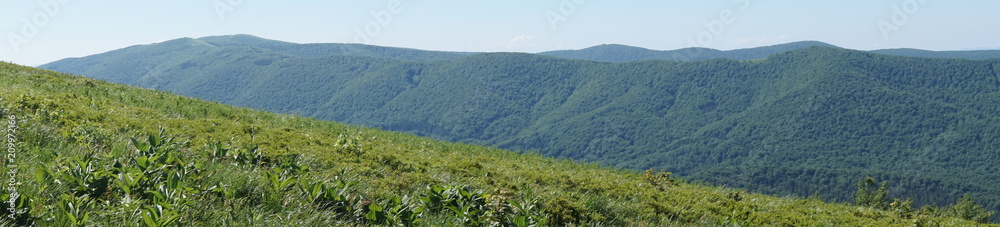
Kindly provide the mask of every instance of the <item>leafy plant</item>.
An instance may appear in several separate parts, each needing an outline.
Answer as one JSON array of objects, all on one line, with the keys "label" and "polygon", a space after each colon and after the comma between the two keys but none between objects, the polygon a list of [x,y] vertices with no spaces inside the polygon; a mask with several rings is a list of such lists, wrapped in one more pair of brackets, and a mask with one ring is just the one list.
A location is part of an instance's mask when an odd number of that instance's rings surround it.
[{"label": "leafy plant", "polygon": [[241,165],[260,165],[264,158],[264,154],[260,151],[258,146],[251,146],[247,148],[234,149],[230,152],[233,160],[237,163]]},{"label": "leafy plant", "polygon": [[995,211],[990,211],[984,208],[973,199],[969,194],[965,194],[954,204],[946,211],[948,215],[955,217],[962,218],[962,219],[975,221],[979,223],[988,223],[990,219],[995,213]]},{"label": "leafy plant", "polygon": [[356,181],[348,181],[338,177],[335,179],[336,185],[332,187],[321,181],[309,183],[304,179],[298,184],[301,190],[309,196],[311,203],[322,209],[333,209],[335,212],[343,214],[353,214],[355,209],[359,205],[361,200],[359,196],[352,195],[350,192],[357,183]]},{"label": "leafy plant", "polygon": [[887,186],[887,182],[882,182],[882,186],[877,186],[874,178],[866,177],[866,178],[858,182],[857,186],[858,190],[856,195],[855,204],[861,206],[865,206],[884,210],[890,208]]},{"label": "leafy plant", "polygon": [[670,187],[676,184],[675,180],[670,177],[673,174],[670,172],[655,172],[651,169],[645,171],[644,176],[646,180],[651,186],[660,190],[666,191]]},{"label": "leafy plant", "polygon": [[[35,218],[32,215],[33,210],[32,203],[38,201],[35,201],[27,195],[23,195],[19,193],[13,193],[12,191],[8,191],[8,187],[0,188],[0,221],[9,221],[10,225],[27,226],[31,225],[35,222]],[[1,226],[4,223],[0,223]]]},{"label": "leafy plant", "polygon": [[62,194],[60,197],[59,207],[63,214],[68,220],[72,226],[84,226],[87,224],[90,217],[90,211],[94,206],[94,202],[90,199],[89,195],[77,196],[66,194]]},{"label": "leafy plant", "polygon": [[169,226],[174,225],[179,222],[182,216],[178,213],[169,207],[165,207],[160,205],[154,205],[150,206],[146,206],[145,210],[142,214],[142,226],[154,227]]},{"label": "leafy plant", "polygon": [[270,188],[273,192],[278,193],[286,189],[295,185],[297,178],[288,176],[279,173],[275,173],[272,171],[267,171],[266,174],[267,179],[270,183]]}]

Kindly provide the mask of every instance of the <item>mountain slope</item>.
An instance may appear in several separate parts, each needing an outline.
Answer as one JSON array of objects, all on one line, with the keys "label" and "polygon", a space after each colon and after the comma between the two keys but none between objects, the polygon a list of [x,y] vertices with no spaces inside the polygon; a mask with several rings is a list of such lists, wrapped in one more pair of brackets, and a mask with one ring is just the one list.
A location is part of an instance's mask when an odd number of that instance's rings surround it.
[{"label": "mountain slope", "polygon": [[606,62],[625,62],[645,60],[699,61],[719,58],[723,58],[737,60],[747,60],[764,58],[772,54],[814,46],[831,47],[837,47],[832,45],[815,41],[802,41],[798,42],[761,47],[723,51],[705,48],[685,48],[676,50],[662,51],[651,50],[643,48],[614,44],[610,45],[601,45],[579,50],[566,50],[541,52],[540,55],[543,55],[566,58]]},{"label": "mountain slope", "polygon": [[[673,181],[668,174],[642,174],[462,144],[447,143],[401,134],[226,106],[155,91],[129,87],[0,62],[0,108],[5,119],[13,119],[7,138],[16,138],[17,159],[7,159],[4,169],[19,165],[11,179],[23,183],[13,187],[23,194],[14,200],[23,213],[2,221],[8,224],[67,225],[103,225],[115,223],[142,223],[146,225],[375,225],[558,225],[572,224],[621,225],[881,225],[905,224],[972,225],[969,221],[947,217],[948,213],[887,211],[802,199],[779,198]],[[5,187],[0,196],[10,196],[12,187]],[[7,203],[3,203],[4,218],[9,214]]]},{"label": "mountain slope", "polygon": [[[713,49],[696,47],[661,51],[615,44],[606,44],[578,50],[562,50],[541,52],[540,55],[604,62],[624,62],[648,60],[695,61],[723,58],[737,60],[744,60],[761,59],[773,54],[815,46],[837,48],[833,45],[816,41],[802,41],[769,46],[722,51]],[[914,49],[884,49],[868,51],[874,53],[899,56],[980,60],[1000,58],[1000,50],[952,51],[933,51]]]},{"label": "mountain slope", "polygon": [[[982,200],[991,210],[1000,208],[997,155],[1000,100],[1000,77],[998,60],[934,59],[890,56],[830,47],[811,47],[771,55],[765,59],[746,61],[719,59],[683,63],[659,60],[607,63],[516,53],[477,54],[450,60],[418,61],[360,56],[298,57],[254,47],[219,47],[200,52],[204,46],[190,41],[191,52],[178,61],[156,65],[157,71],[133,70],[129,61],[108,61],[106,71],[67,72],[168,91],[236,105],[376,127],[436,138],[524,151],[536,151],[547,156],[597,162],[610,166],[632,169],[662,168],[693,179],[713,184],[738,186],[761,192],[807,196],[817,194],[829,200],[851,201],[851,184],[867,175],[891,181],[894,196],[913,197],[917,204],[947,204],[967,192]],[[69,61],[45,66],[63,70],[61,65],[76,65]],[[106,77],[94,72],[118,75]]]},{"label": "mountain slope", "polygon": [[[472,53],[431,51],[353,44],[298,44],[264,39],[247,35],[232,35],[207,37],[196,39],[182,38],[149,45],[138,45],[85,58],[70,58],[47,64],[44,68],[86,75],[101,75],[100,78],[130,84],[141,84],[150,82],[140,82],[136,75],[155,75],[169,73],[164,71],[172,67],[184,69],[206,65],[206,56],[244,60],[251,57],[254,65],[265,66],[275,61],[330,56],[359,56],[408,60],[439,60],[456,59]],[[110,62],[130,62],[129,65],[116,65],[112,68],[106,65]]]},{"label": "mountain slope", "polygon": [[870,52],[890,55],[920,57],[937,58],[958,58],[976,60],[991,59],[1000,58],[1000,50],[984,50],[962,51],[931,51],[915,49],[892,49],[874,50]]},{"label": "mountain slope", "polygon": [[329,44],[325,43],[305,44],[290,43],[265,39],[248,35],[230,35],[228,36],[216,36],[199,38],[199,40],[221,47],[230,47],[234,46],[247,47],[257,47],[299,57],[319,57],[339,55],[361,56],[410,60],[443,60],[454,59],[471,54],[473,53],[457,52],[429,51],[405,48],[386,47],[358,44]]}]

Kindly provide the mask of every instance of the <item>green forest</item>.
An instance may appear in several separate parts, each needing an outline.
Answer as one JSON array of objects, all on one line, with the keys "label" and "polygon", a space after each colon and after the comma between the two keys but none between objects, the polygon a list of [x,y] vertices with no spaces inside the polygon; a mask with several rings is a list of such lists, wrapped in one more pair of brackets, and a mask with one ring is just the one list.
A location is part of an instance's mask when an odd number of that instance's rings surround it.
[{"label": "green forest", "polygon": [[604,62],[625,62],[649,60],[694,61],[701,61],[722,58],[736,60],[748,60],[765,58],[772,54],[814,46],[831,47],[837,47],[830,44],[814,41],[803,41],[769,46],[724,51],[706,48],[696,47],[665,51],[652,50],[636,47],[614,44],[609,44],[596,46],[579,50],[565,50],[541,52],[540,55],[552,56],[556,57]]},{"label": "green forest", "polygon": [[[914,206],[944,206],[970,195],[990,210],[1000,210],[1000,151],[1000,101],[1000,73],[994,69],[1000,61],[958,59],[975,57],[932,58],[919,55],[938,52],[909,52],[917,58],[843,49],[809,42],[784,46],[720,52],[735,56],[696,61],[651,60],[620,62],[599,59],[579,60],[524,53],[462,53],[421,51],[409,49],[327,44],[310,48],[241,36],[175,40],[153,45],[132,47],[95,56],[60,61],[41,66],[48,69],[190,96],[237,106],[359,125],[468,144],[482,145],[634,171],[656,169],[671,172],[689,181],[781,196],[812,197],[828,202],[854,202],[857,182],[872,177],[887,183],[891,198],[911,199]],[[633,56],[625,46],[605,46],[623,52],[621,56]]]},{"label": "green forest", "polygon": [[3,172],[16,186],[0,188],[2,225],[77,226],[137,223],[141,226],[365,225],[390,226],[495,226],[629,225],[650,226],[699,225],[720,226],[771,225],[805,226],[826,225],[866,226],[881,225],[953,226],[985,223],[991,214],[972,196],[963,197],[941,206],[912,206],[912,201],[889,197],[890,189],[872,179],[846,183],[858,189],[845,195],[858,198],[850,203],[825,203],[818,198],[774,197],[726,187],[707,186],[675,178],[670,172],[624,170],[461,143],[444,142],[402,133],[385,131],[290,115],[269,113],[155,91],[0,62],[0,116],[5,116],[7,151]]},{"label": "green forest", "polygon": [[[614,44],[606,44],[578,50],[563,50],[542,52],[537,54],[549,56],[604,62],[625,62],[649,60],[694,61],[701,61],[722,58],[736,60],[749,60],[765,58],[773,54],[816,46],[837,48],[837,46],[817,41],[802,41],[768,46],[724,51],[706,48],[695,47],[664,51]],[[1000,50],[952,51],[931,51],[915,49],[882,49],[868,52],[874,53],[901,56],[936,58],[951,58],[977,60],[1000,58]]]}]

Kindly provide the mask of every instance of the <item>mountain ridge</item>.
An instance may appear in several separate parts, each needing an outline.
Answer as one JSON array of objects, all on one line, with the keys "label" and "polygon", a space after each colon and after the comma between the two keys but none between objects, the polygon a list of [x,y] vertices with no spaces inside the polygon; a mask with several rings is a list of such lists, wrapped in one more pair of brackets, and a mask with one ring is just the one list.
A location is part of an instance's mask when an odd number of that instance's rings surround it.
[{"label": "mountain ridge", "polygon": [[[365,56],[411,60],[449,60],[484,52],[434,51],[400,47],[390,47],[349,43],[296,43],[267,39],[245,34],[210,36],[199,38],[186,37],[152,44],[136,45],[104,53],[108,54],[126,49],[165,43],[173,41],[194,41],[216,46],[248,46],[259,47],[295,56],[306,57],[318,57],[336,55]],[[725,58],[737,60],[750,60],[763,58],[771,54],[813,46],[840,47],[819,41],[797,41],[788,43],[765,46],[723,50],[700,47],[690,47],[671,50],[657,50],[620,44],[602,44],[576,50],[554,50],[528,54],[534,54],[575,59],[608,62],[622,62],[646,60],[698,61],[716,58]],[[978,60],[1000,58],[1000,50],[936,51],[907,48],[868,50],[873,53],[901,56],[939,58],[960,58]],[[75,60],[83,57],[77,57],[58,60],[39,66],[44,67],[63,60]]]},{"label": "mountain ridge", "polygon": [[699,47],[691,47],[672,50],[654,50],[638,47],[616,44],[607,44],[590,47],[578,50],[568,50],[540,52],[539,54],[553,56],[576,59],[609,62],[624,62],[644,60],[659,60],[690,61],[707,60],[715,58],[724,58],[736,60],[748,60],[764,58],[771,54],[808,47],[813,46],[837,47],[833,45],[816,41],[801,41],[796,42],[767,46],[744,48],[725,51],[721,50]]}]

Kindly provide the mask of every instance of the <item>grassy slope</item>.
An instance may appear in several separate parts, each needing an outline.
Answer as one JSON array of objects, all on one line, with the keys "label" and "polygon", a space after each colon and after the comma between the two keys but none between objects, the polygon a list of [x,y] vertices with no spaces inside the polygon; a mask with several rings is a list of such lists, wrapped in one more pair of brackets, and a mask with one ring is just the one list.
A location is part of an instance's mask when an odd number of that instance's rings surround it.
[{"label": "grassy slope", "polygon": [[[537,210],[550,222],[658,225],[668,224],[809,225],[837,225],[848,226],[893,224],[898,225],[927,222],[949,225],[971,225],[963,220],[877,210],[840,204],[827,204],[817,200],[785,198],[743,193],[736,190],[683,183],[669,186],[662,179],[641,174],[469,145],[435,141],[404,134],[362,128],[306,118],[248,110],[178,96],[163,92],[127,87],[90,79],[4,63],[0,63],[0,105],[19,119],[18,159],[14,160],[20,167],[16,179],[24,183],[17,188],[28,200],[29,213],[39,225],[63,225],[68,222],[67,201],[93,201],[90,206],[76,207],[90,214],[88,223],[139,223],[154,203],[142,201],[124,201],[125,194],[112,184],[99,200],[59,196],[76,190],[54,181],[57,177],[40,173],[44,168],[56,173],[70,170],[72,157],[96,156],[95,166],[107,166],[114,155],[127,156],[133,149],[128,138],[143,138],[158,131],[177,137],[175,145],[185,161],[199,164],[201,170],[214,173],[202,180],[183,179],[183,183],[207,192],[192,193],[186,198],[197,202],[174,207],[181,217],[177,221],[198,225],[313,224],[336,222],[360,224],[367,221],[330,209],[321,209],[302,192],[289,188],[269,191],[265,173],[281,169],[265,165],[247,167],[231,163],[211,161],[205,153],[212,150],[206,144],[220,142],[234,149],[258,144],[268,158],[291,154],[301,155],[296,164],[310,167],[309,173],[287,177],[335,183],[334,179],[350,179],[360,182],[349,191],[381,205],[394,196],[418,197],[427,195],[429,186],[468,186],[487,195],[503,195],[510,200],[536,201],[545,211]],[[417,225],[461,224],[464,220],[446,210],[427,209]],[[197,182],[242,190],[234,195],[218,195]]]}]

